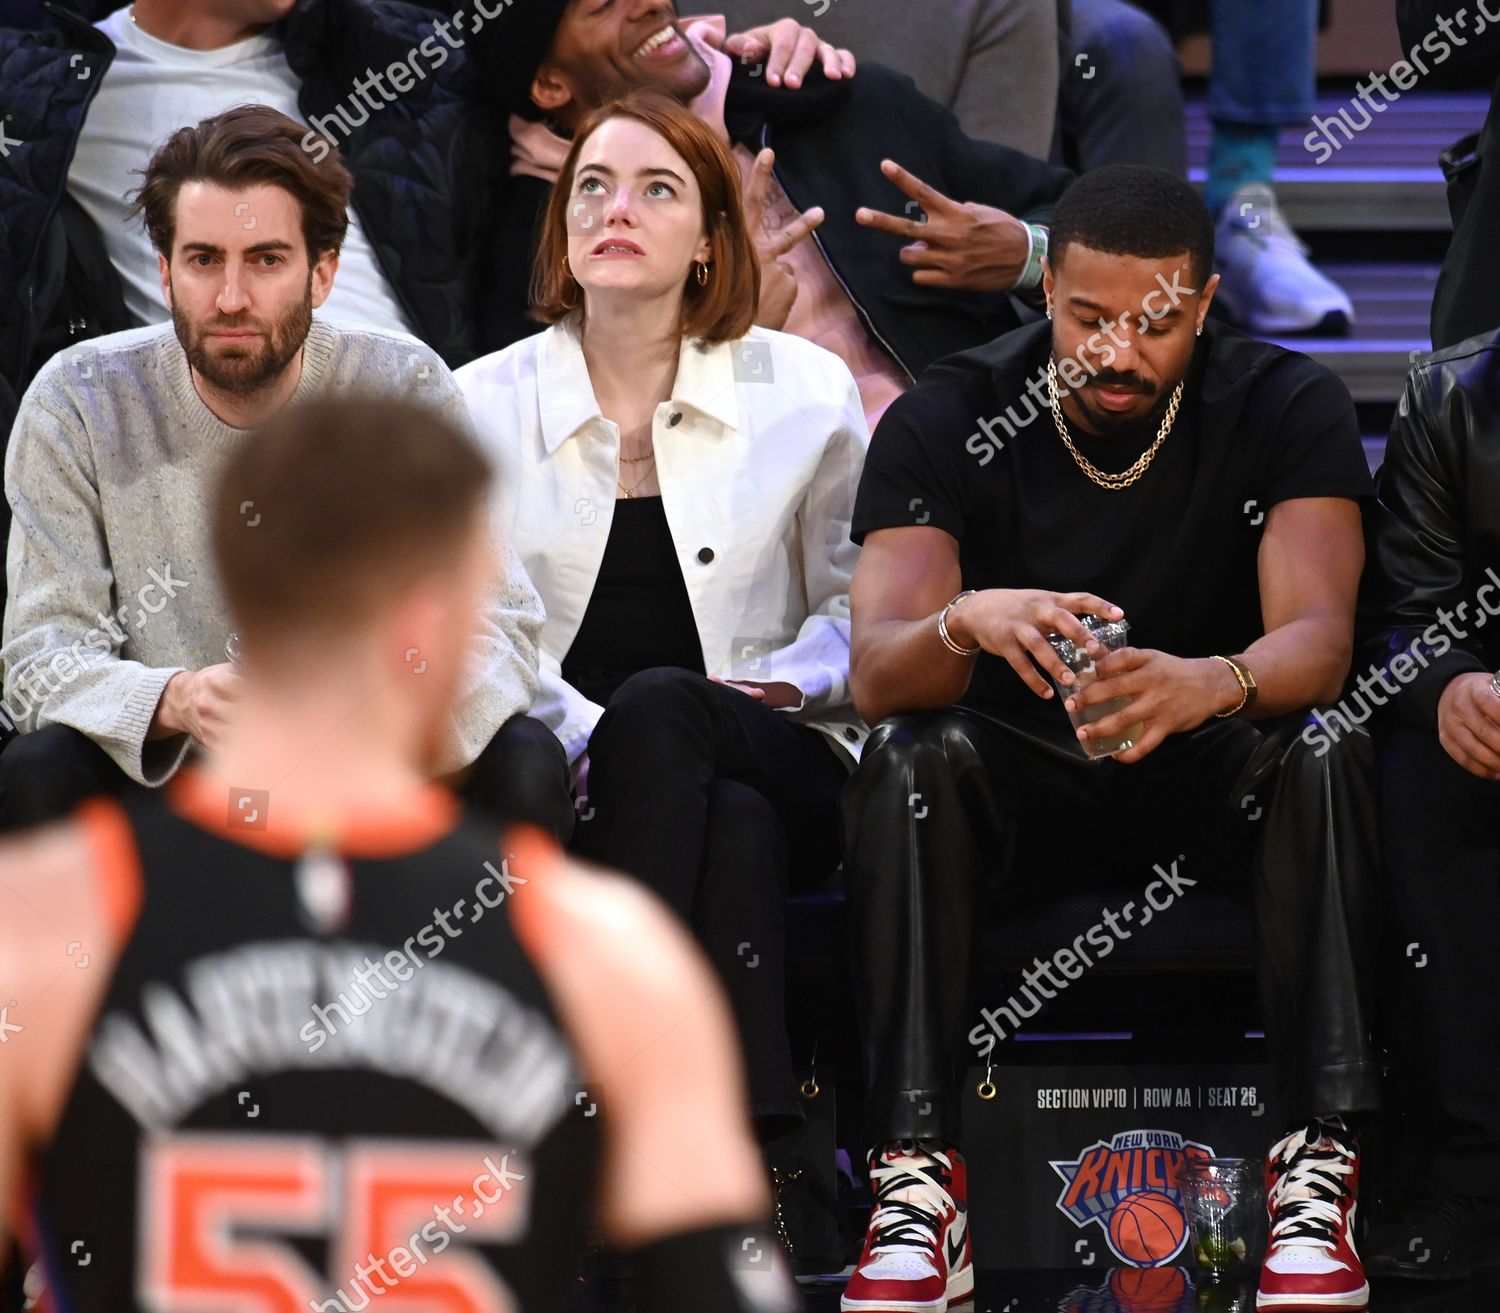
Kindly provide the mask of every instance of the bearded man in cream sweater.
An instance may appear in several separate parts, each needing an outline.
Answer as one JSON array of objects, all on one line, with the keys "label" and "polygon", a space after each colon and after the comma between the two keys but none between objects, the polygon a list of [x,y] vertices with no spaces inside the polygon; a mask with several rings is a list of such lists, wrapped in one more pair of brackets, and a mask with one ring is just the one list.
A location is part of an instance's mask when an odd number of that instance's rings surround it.
[{"label": "bearded man in cream sweater", "polygon": [[[56,356],[37,376],[22,401],[6,460],[6,491],[14,516],[7,557],[9,596],[4,625],[4,718],[22,732],[0,755],[0,828],[51,819],[88,794],[164,784],[197,744],[211,746],[234,720],[243,660],[210,561],[205,518],[208,488],[225,457],[282,407],[339,390],[424,401],[467,428],[466,406],[446,367],[430,349],[403,333],[337,329],[313,316],[334,285],[352,181],[335,150],[315,160],[300,144],[306,128],[271,108],[247,105],[179,130],[153,156],[136,201],[156,250],[172,323],[103,337]],[[571,827],[566,762],[552,735],[525,715],[536,689],[536,646],[543,608],[523,569],[507,549],[499,552],[484,631],[453,721],[431,727],[425,759],[472,803],[503,821],[525,819],[560,833]],[[393,631],[386,661],[392,681],[425,673],[423,656]],[[241,809],[248,818],[275,781],[226,781],[251,802]],[[242,508],[246,533],[277,508],[248,501]],[[347,709],[349,719],[381,716],[379,700]],[[329,507],[329,517],[360,514],[356,507]]]}]

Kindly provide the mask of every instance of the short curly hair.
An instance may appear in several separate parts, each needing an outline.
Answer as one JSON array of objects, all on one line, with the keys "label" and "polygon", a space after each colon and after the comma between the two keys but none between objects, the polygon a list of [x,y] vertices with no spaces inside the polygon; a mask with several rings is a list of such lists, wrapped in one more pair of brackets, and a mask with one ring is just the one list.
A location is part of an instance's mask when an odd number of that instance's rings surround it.
[{"label": "short curly hair", "polygon": [[1196,190],[1171,172],[1143,166],[1120,164],[1095,168],[1074,181],[1056,203],[1049,236],[1049,260],[1054,269],[1062,267],[1068,247],[1075,243],[1107,254],[1159,259],[1187,252],[1192,263],[1192,277],[1201,283],[1212,271],[1214,256],[1214,224],[1206,206]]}]

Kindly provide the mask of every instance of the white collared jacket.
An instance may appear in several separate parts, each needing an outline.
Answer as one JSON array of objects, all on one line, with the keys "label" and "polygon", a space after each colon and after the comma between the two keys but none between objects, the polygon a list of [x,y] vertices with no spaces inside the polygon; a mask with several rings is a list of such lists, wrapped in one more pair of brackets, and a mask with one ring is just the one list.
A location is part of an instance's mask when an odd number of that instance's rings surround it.
[{"label": "white collared jacket", "polygon": [[[802,691],[801,703],[784,713],[821,731],[856,759],[868,731],[853,709],[849,689],[850,581],[858,550],[848,533],[869,435],[851,372],[837,356],[803,339],[754,327],[743,340],[706,348],[685,340],[671,397],[654,413],[653,440],[662,499],[710,675],[754,682],[788,682]],[[582,624],[604,557],[616,499],[619,429],[599,412],[576,327],[564,322],[456,371],[477,432],[497,470],[496,525],[518,552],[545,605],[538,697],[531,712],[551,727],[576,762],[603,710],[565,682],[560,668]]]}]

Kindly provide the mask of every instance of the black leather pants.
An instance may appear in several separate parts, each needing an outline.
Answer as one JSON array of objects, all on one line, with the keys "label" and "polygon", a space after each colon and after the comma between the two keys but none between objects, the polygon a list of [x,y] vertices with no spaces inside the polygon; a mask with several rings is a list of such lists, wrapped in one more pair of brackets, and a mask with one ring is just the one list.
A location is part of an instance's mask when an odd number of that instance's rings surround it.
[{"label": "black leather pants", "polygon": [[1369,963],[1378,923],[1374,761],[1370,741],[1362,732],[1343,737],[1322,755],[1301,737],[1301,716],[1259,724],[1222,719],[1172,738],[1140,763],[1086,762],[1061,716],[1021,727],[956,708],[895,716],[876,728],[844,797],[843,820],[856,1001],[868,1089],[868,1130],[872,1142],[920,1136],[960,1143],[959,1084],[974,1051],[963,1038],[972,1008],[974,943],[985,905],[1001,897],[1036,900],[1119,881],[1148,883],[1150,867],[1186,855],[1185,875],[1216,877],[1225,892],[1250,892],[1256,918],[1261,1006],[1287,1110],[1295,1118],[1375,1107],[1378,1071],[1370,1047]]}]

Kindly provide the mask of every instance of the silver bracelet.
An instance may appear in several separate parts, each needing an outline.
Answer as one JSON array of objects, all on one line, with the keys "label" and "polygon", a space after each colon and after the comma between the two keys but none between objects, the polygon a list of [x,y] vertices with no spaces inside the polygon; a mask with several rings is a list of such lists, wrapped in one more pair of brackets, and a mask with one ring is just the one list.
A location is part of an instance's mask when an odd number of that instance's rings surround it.
[{"label": "silver bracelet", "polygon": [[1497,697],[1500,697],[1500,671],[1496,671],[1491,678],[1490,687]]},{"label": "silver bracelet", "polygon": [[946,622],[947,614],[952,607],[965,598],[973,594],[975,590],[964,590],[954,597],[940,612],[938,618],[938,631],[941,640],[948,649],[955,654],[964,657],[976,656],[982,649],[981,645],[966,649],[955,642],[949,633]]}]

